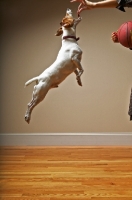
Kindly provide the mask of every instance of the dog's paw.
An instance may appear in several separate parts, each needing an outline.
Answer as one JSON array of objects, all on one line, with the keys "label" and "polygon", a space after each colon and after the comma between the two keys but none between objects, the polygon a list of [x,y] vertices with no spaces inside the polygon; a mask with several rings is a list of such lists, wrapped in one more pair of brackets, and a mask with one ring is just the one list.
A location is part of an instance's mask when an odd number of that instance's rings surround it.
[{"label": "dog's paw", "polygon": [[79,86],[82,86],[82,83],[80,77],[78,76],[77,78],[77,82]]},{"label": "dog's paw", "polygon": [[78,20],[80,20],[81,22],[82,18],[79,14],[78,16]]},{"label": "dog's paw", "polygon": [[30,117],[26,114],[25,115],[25,120],[29,125],[30,121]]}]

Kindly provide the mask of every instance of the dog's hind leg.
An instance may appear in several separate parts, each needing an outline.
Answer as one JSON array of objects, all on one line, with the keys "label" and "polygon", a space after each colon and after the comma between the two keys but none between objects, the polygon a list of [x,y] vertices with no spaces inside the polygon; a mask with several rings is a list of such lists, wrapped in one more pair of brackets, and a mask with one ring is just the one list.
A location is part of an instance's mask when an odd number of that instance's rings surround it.
[{"label": "dog's hind leg", "polygon": [[28,103],[28,107],[26,112],[25,115],[25,120],[28,124],[30,122],[32,110],[33,110],[35,106],[39,104],[45,97],[50,88],[49,87],[46,83],[41,82],[39,83],[37,84],[39,85],[35,85],[34,88],[33,94],[32,96],[32,100]]},{"label": "dog's hind leg", "polygon": [[80,78],[79,73],[77,69],[73,72],[76,74],[76,77],[78,85],[82,86],[81,77]]}]

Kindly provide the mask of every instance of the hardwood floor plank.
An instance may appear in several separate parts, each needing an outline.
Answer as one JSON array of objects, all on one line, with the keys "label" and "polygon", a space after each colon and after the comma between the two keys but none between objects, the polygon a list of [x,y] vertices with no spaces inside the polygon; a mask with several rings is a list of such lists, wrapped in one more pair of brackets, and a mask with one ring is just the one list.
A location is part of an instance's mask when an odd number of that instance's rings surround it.
[{"label": "hardwood floor plank", "polygon": [[51,200],[68,200],[72,199],[77,200],[115,200],[132,200],[132,147],[72,147],[70,148],[64,147],[6,147],[1,147],[0,152],[0,166],[1,170],[0,175],[0,200],[13,200],[17,199],[24,200],[38,199]]}]

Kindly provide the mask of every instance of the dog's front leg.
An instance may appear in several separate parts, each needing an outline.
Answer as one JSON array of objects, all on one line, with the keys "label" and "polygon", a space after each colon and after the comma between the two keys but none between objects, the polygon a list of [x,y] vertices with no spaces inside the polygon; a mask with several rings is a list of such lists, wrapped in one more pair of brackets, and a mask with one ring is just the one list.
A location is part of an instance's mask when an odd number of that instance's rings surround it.
[{"label": "dog's front leg", "polygon": [[77,66],[75,67],[79,69],[79,71],[77,75],[77,79],[79,82],[79,80],[81,76],[84,71],[80,62],[80,59],[77,58],[79,57],[78,54],[74,54],[76,55],[72,56],[72,62]]},{"label": "dog's front leg", "polygon": [[80,15],[78,18],[74,20],[74,25],[77,26],[78,24],[82,19],[82,17]]}]

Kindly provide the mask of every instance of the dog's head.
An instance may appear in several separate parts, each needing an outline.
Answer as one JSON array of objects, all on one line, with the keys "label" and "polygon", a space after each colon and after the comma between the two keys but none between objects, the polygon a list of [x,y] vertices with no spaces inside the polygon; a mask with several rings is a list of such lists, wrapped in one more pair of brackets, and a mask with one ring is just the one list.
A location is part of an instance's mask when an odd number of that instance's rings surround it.
[{"label": "dog's head", "polygon": [[56,34],[54,35],[59,36],[63,33],[62,26],[66,28],[68,28],[72,27],[74,23],[74,19],[72,15],[72,11],[68,8],[66,11],[66,15],[62,20],[60,23],[61,27],[58,29]]}]

